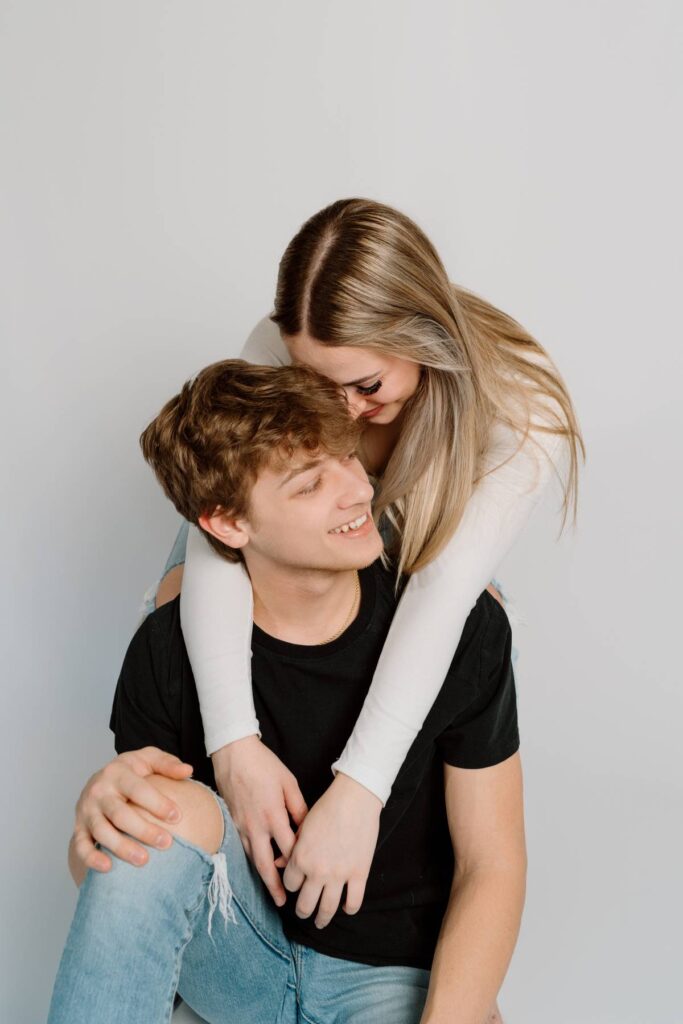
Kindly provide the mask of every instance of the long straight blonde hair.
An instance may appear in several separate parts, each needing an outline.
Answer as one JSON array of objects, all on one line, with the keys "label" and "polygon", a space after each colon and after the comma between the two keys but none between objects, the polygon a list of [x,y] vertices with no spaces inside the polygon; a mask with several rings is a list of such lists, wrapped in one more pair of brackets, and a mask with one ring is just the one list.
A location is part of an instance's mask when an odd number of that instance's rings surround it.
[{"label": "long straight blonde hair", "polygon": [[585,447],[566,385],[544,349],[515,320],[472,293],[451,283],[432,243],[411,219],[391,207],[363,198],[336,201],[310,218],[288,245],[280,263],[273,319],[285,336],[303,332],[325,345],[373,348],[413,361],[423,367],[418,388],[406,406],[400,435],[381,477],[375,503],[375,517],[385,513],[396,528],[397,546],[393,554],[400,572],[414,573],[434,559],[452,536],[482,470],[494,420],[500,420],[519,432],[519,447],[536,431],[562,436],[567,442],[569,461],[564,487],[563,526],[570,510],[576,515],[579,451],[585,459]]}]

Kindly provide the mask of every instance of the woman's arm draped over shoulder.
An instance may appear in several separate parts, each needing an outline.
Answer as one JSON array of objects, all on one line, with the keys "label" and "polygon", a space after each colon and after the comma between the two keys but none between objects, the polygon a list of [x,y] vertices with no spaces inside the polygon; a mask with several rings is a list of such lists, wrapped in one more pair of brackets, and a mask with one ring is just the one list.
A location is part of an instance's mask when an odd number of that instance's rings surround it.
[{"label": "woman's arm draped over shoulder", "polygon": [[259,732],[252,694],[250,668],[253,603],[252,590],[248,575],[241,564],[231,563],[224,559],[209,545],[199,529],[193,526],[189,530],[180,604],[182,629],[199,696],[207,754],[212,753],[228,743]]},{"label": "woman's arm draped over shoulder", "polygon": [[441,687],[458,644],[469,613],[533,511],[555,467],[560,470],[566,446],[562,436],[532,432],[542,451],[530,437],[507,463],[499,465],[517,446],[519,438],[506,426],[498,422],[493,432],[485,467],[494,470],[480,480],[466,506],[461,522],[446,547],[432,563],[412,576],[402,596],[362,710],[351,737],[333,769],[351,776],[386,802],[394,780]]},{"label": "woman's arm draped over shoulder", "polygon": [[[241,565],[227,562],[211,547],[196,526],[189,531],[180,603],[182,629],[199,696],[207,753],[211,754],[230,742],[259,732],[252,693],[250,668],[253,598],[249,577]],[[240,356],[250,362],[266,365],[282,365],[290,361],[276,325],[265,316],[256,326],[245,343]]]}]

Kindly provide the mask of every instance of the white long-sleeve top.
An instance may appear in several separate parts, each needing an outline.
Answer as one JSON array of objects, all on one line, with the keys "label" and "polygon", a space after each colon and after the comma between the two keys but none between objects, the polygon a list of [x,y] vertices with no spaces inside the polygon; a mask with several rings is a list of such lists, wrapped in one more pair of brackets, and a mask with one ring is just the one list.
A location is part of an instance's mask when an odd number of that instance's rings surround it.
[{"label": "white long-sleeve top", "polygon": [[[508,426],[498,422],[493,428],[485,468],[493,469],[476,484],[457,529],[440,554],[427,566],[411,576],[400,601],[358,721],[333,771],[343,771],[386,802],[400,767],[442,685],[470,611],[534,509],[551,475],[566,453],[566,442],[560,436],[534,431],[535,444],[530,438],[504,465],[498,465],[517,449],[519,438]],[[222,559],[193,526],[189,532],[180,606],[182,628],[197,687],[208,754],[235,740],[259,732],[252,693],[250,669],[253,605],[251,584],[243,566]],[[264,317],[248,338],[240,356],[254,364],[282,365],[290,361],[276,325]]]}]

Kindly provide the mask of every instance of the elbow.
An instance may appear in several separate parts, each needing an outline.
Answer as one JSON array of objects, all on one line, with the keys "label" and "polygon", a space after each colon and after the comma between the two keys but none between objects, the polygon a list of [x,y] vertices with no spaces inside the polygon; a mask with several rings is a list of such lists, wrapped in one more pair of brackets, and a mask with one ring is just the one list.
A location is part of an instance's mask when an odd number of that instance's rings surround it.
[{"label": "elbow", "polygon": [[477,863],[456,866],[453,877],[452,894],[472,885],[489,885],[516,893],[523,904],[525,898],[528,867],[528,860],[525,845],[513,852]]}]

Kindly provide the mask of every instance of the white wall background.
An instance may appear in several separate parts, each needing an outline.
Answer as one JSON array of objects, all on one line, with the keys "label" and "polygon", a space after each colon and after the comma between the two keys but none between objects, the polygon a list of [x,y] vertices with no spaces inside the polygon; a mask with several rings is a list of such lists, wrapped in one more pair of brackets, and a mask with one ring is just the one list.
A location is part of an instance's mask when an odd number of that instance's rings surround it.
[{"label": "white wall background", "polygon": [[43,1020],[75,896],[64,862],[75,800],[88,775],[112,756],[108,717],[115,680],[143,591],[161,569],[177,523],[137,450],[138,432],[193,370],[237,352],[253,323],[269,310],[280,252],[306,217],[336,197],[362,194],[399,206],[430,233],[454,279],[485,295],[532,328],[556,359],[575,398],[589,449],[578,531],[556,544],[552,505],[537,515],[500,572],[530,621],[516,636],[523,655],[518,679],[530,857],[529,889],[521,937],[500,1001],[507,1024],[678,1024],[683,1018],[679,989],[681,896],[680,410],[681,344],[677,291],[681,280],[681,7],[672,0],[390,2],[365,0],[246,3],[134,0],[5,0],[0,9],[0,91],[2,110],[2,416],[4,545],[2,630],[4,671],[0,1017],[11,1024]]}]

